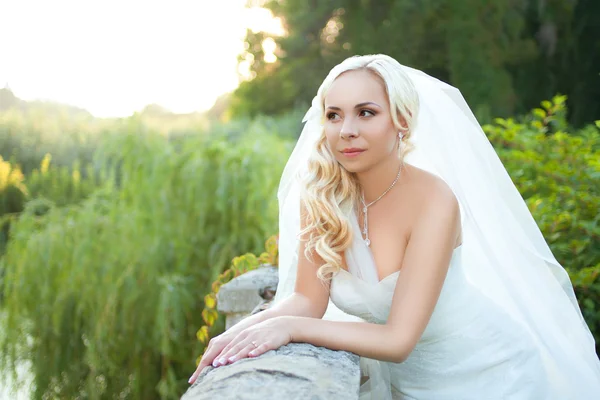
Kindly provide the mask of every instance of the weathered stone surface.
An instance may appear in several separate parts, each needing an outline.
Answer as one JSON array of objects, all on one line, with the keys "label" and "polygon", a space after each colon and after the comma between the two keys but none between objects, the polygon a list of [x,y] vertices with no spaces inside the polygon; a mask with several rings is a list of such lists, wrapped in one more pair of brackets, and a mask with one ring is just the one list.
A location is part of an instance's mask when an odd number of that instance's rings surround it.
[{"label": "weathered stone surface", "polygon": [[222,286],[217,294],[217,309],[226,315],[226,329],[228,329],[240,320],[251,313],[254,308],[265,300],[258,293],[268,287],[276,289],[278,282],[278,272],[277,268],[270,266],[264,266],[239,276]]},{"label": "weathered stone surface", "polygon": [[358,399],[359,384],[360,380],[359,357],[351,353],[340,351],[335,351],[306,344],[290,344],[277,350],[270,351],[257,358],[240,360],[230,365],[217,368],[207,367],[196,381],[183,396],[182,400],[234,399],[247,400],[282,399],[347,400]]},{"label": "weathered stone surface", "polygon": [[225,314],[225,330],[228,330],[242,320],[248,316],[248,314],[244,312],[245,313],[229,313]]}]

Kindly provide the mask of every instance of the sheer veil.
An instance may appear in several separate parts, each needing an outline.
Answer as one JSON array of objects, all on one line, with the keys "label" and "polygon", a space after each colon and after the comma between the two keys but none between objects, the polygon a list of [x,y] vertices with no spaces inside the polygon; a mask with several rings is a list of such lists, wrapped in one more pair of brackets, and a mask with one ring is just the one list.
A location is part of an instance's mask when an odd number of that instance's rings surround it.
[{"label": "sheer veil", "polygon": [[[578,398],[575,393],[590,393],[591,387],[600,394],[600,363],[595,352],[593,337],[581,314],[568,274],[555,258],[522,198],[459,90],[420,71],[394,62],[410,80],[417,91],[420,105],[411,139],[415,149],[406,156],[405,162],[438,175],[451,187],[460,204],[463,230],[462,254],[468,279],[528,330],[537,345],[558,392],[564,392],[567,398]],[[283,172],[278,193],[280,208],[279,221],[280,237],[279,283],[275,303],[293,293],[296,275],[298,243],[301,177],[306,170],[308,158],[323,128],[321,121],[323,112],[322,100],[318,94],[303,120],[304,128]],[[345,314],[331,304],[324,318],[336,320],[351,320],[356,318]]]}]

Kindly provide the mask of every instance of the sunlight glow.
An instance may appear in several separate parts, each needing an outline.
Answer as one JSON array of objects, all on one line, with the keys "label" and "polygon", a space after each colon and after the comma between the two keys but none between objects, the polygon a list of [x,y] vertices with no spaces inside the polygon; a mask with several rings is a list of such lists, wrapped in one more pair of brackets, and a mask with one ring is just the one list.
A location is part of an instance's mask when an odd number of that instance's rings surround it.
[{"label": "sunlight glow", "polygon": [[156,103],[174,112],[183,113],[209,109],[219,95],[235,89],[240,81],[239,70],[249,70],[249,65],[238,68],[237,57],[244,49],[243,38],[247,29],[264,31],[279,35],[284,33],[281,22],[265,9],[245,9],[246,0],[158,0],[154,1],[124,0],[83,1],[79,0],[3,0],[0,4],[2,49],[0,53],[0,87],[9,86],[16,96],[25,100],[46,99],[82,107],[99,117],[127,116],[151,103]]},{"label": "sunlight glow", "polygon": [[275,41],[271,38],[266,38],[262,43],[262,47],[265,54],[264,56],[264,60],[268,63],[274,63],[277,59],[278,58],[274,55],[277,46]]}]

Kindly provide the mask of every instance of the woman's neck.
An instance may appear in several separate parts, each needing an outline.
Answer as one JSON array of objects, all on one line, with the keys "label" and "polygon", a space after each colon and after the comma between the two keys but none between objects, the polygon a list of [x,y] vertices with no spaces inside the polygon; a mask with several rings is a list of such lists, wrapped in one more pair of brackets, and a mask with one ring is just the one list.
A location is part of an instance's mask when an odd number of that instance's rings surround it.
[{"label": "woman's neck", "polygon": [[368,204],[376,199],[390,187],[398,175],[401,163],[400,159],[396,157],[390,157],[374,166],[370,169],[356,174],[364,194],[365,203]]}]

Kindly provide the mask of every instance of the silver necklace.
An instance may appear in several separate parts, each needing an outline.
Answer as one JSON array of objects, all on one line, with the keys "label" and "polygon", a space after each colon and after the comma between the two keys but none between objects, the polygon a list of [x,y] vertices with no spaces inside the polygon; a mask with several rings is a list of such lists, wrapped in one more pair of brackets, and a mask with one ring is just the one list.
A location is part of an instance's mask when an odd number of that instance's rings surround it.
[{"label": "silver necklace", "polygon": [[397,182],[400,176],[402,168],[402,164],[401,164],[397,175],[395,179],[389,187],[376,199],[368,204],[365,203],[364,195],[364,191],[362,191],[361,200],[363,207],[362,212],[363,210],[363,229],[362,233],[364,237],[365,244],[370,248],[370,240],[368,236],[368,208],[377,202],[387,194],[394,186]]}]

